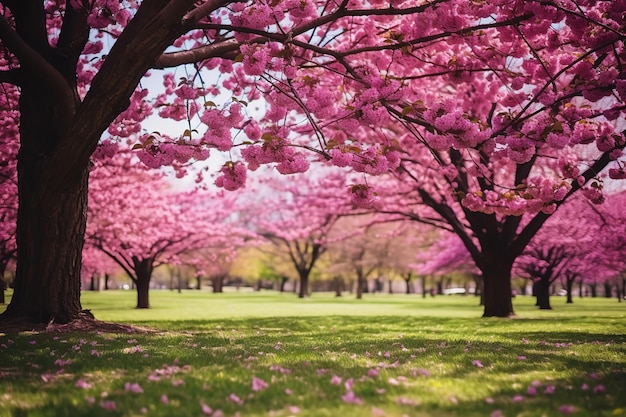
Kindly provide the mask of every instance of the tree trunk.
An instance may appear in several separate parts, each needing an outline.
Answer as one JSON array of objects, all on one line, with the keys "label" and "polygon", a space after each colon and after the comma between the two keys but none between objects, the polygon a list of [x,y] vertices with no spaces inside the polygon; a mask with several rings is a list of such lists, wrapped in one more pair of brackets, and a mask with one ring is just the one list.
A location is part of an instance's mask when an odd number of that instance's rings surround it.
[{"label": "tree trunk", "polygon": [[3,273],[1,277],[0,275],[0,304],[4,304],[6,303],[5,292],[7,286],[6,283],[3,278]]},{"label": "tree trunk", "polygon": [[213,293],[223,293],[223,286],[224,278],[226,278],[222,275],[219,275],[211,278]]},{"label": "tree trunk", "polygon": [[566,304],[571,304],[573,303],[573,299],[572,295],[573,287],[575,280],[576,279],[567,279],[566,277],[566,289],[567,297]]},{"label": "tree trunk", "polygon": [[341,297],[342,295],[343,280],[339,277],[337,277],[337,276],[333,278],[333,284],[335,292],[335,296],[337,297]]},{"label": "tree trunk", "polygon": [[52,174],[40,168],[46,155],[38,155],[34,149],[30,149],[22,143],[18,158],[19,203],[17,225],[17,268],[14,283],[15,290],[11,302],[3,316],[10,317],[24,317],[35,323],[47,323],[51,321],[59,323],[67,323],[78,318],[82,310],[80,299],[81,280],[80,275],[86,222],[88,171],[87,167],[74,179],[66,183],[62,189],[47,189],[41,186],[49,182],[45,179]]},{"label": "tree trunk", "polygon": [[363,274],[358,271],[357,271],[356,292],[356,299],[362,299],[363,293],[364,293],[364,289],[366,289],[367,282],[364,277]]},{"label": "tree trunk", "polygon": [[512,304],[511,281],[511,273],[513,261],[508,259],[499,251],[494,251],[494,253],[483,252],[485,259],[482,271],[484,299],[484,310],[483,317],[509,317],[515,315]]},{"label": "tree trunk", "polygon": [[308,296],[308,288],[309,278],[308,274],[304,271],[299,271],[299,283],[300,283],[299,287],[298,298],[304,298]]},{"label": "tree trunk", "polygon": [[422,294],[422,298],[426,298],[427,296],[426,279],[427,279],[425,275],[423,275],[421,276]]},{"label": "tree trunk", "polygon": [[108,273],[104,275],[104,288],[105,290],[109,290],[109,282],[110,276]]},{"label": "tree trunk", "polygon": [[593,298],[597,297],[597,285],[595,284],[589,284],[589,286],[591,293],[591,297]]},{"label": "tree trunk", "polygon": [[608,282],[604,282],[606,283],[603,283],[604,289],[604,294],[605,298],[611,298],[612,296],[612,283]]},{"label": "tree trunk", "polygon": [[150,308],[149,299],[149,289],[153,267],[153,259],[149,258],[145,259],[132,259],[135,267],[136,279],[132,281],[136,284],[137,296],[137,309],[145,309]]},{"label": "tree trunk", "polygon": [[536,305],[541,309],[552,309],[550,303],[550,283],[548,279],[540,278],[536,283],[535,289],[536,293],[535,293],[537,301]]},{"label": "tree trunk", "polygon": [[285,286],[289,279],[288,277],[282,276],[280,279],[279,292],[284,292]]}]

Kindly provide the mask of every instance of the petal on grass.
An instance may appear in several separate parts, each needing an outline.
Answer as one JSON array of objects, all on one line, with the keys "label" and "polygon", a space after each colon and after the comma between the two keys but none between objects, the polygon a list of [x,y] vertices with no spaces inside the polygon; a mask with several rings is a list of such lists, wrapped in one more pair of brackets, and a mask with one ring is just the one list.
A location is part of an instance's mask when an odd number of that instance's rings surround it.
[{"label": "petal on grass", "polygon": [[252,378],[251,389],[254,391],[260,391],[265,389],[270,385],[263,380],[259,378],[255,377]]}]

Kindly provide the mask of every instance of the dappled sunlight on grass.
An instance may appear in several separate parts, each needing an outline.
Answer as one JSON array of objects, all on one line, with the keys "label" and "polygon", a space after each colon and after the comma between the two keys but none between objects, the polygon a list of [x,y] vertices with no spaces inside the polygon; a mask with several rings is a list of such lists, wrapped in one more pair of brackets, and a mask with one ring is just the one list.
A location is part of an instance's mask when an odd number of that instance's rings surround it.
[{"label": "dappled sunlight on grass", "polygon": [[576,310],[535,311],[531,299],[516,298],[517,319],[482,319],[474,297],[434,297],[371,295],[360,301],[317,293],[309,300],[299,300],[292,294],[221,294],[156,292],[152,293],[153,310],[134,310],[131,292],[84,293],[83,304],[101,320],[115,320],[156,329],[154,333],[118,334],[25,334],[0,338],[0,416],[29,415],[122,416],[183,416],[218,415],[265,416],[489,416],[498,409],[506,416],[534,417],[562,415],[558,407],[571,407],[574,416],[623,416],[626,393],[626,307],[611,300],[584,300]]}]

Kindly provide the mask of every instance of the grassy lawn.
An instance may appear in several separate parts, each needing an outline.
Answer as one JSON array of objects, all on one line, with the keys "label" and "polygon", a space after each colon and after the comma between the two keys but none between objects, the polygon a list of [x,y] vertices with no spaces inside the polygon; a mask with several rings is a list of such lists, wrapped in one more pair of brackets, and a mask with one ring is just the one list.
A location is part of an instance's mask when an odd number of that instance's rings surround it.
[{"label": "grassy lawn", "polygon": [[553,311],[537,311],[531,297],[517,297],[514,301],[517,319],[483,319],[475,297],[450,296],[423,299],[414,295],[367,295],[359,302],[349,295],[338,299],[329,294],[315,294],[310,299],[298,300],[293,294],[257,293],[152,292],[150,310],[135,310],[135,293],[114,291],[104,293],[83,292],[83,304],[99,319],[158,329],[157,333],[109,334],[40,334],[0,335],[0,416],[303,416],[538,416],[626,416],[626,304],[612,299],[576,299],[574,305],[565,305],[562,296],[552,299]]}]

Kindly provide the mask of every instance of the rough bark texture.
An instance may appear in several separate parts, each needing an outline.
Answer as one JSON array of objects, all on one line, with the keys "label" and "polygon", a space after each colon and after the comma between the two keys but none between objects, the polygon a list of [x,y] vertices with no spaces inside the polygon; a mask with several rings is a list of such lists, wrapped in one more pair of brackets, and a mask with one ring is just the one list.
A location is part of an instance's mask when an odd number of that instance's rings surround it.
[{"label": "rough bark texture", "polygon": [[511,294],[511,273],[513,260],[508,258],[499,250],[494,247],[492,248],[483,248],[484,255],[487,259],[483,266],[482,274],[483,278],[484,302],[484,310],[483,317],[509,317],[514,315]]}]

